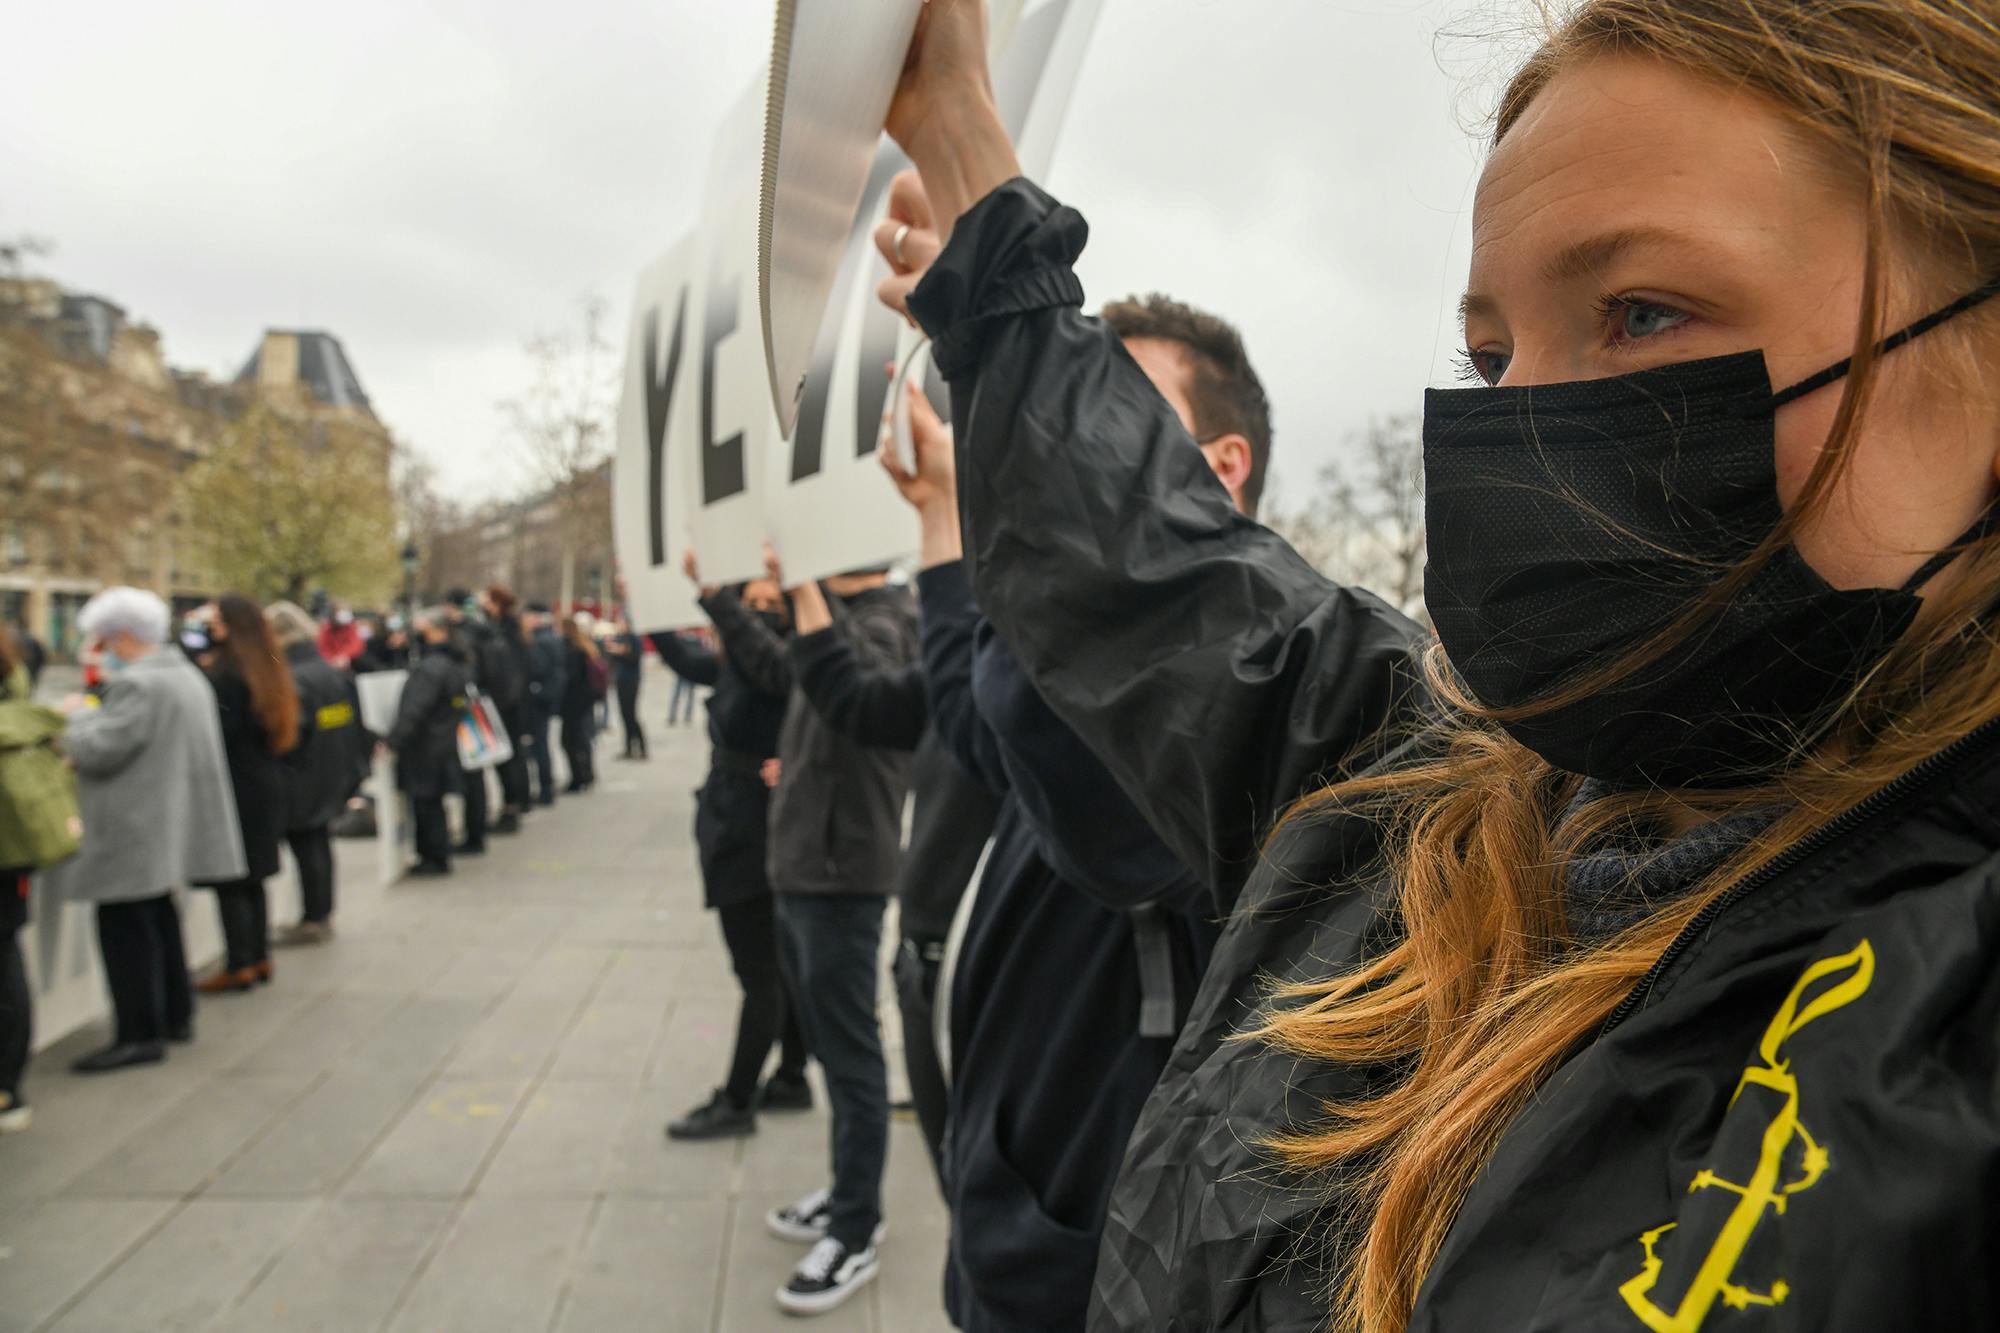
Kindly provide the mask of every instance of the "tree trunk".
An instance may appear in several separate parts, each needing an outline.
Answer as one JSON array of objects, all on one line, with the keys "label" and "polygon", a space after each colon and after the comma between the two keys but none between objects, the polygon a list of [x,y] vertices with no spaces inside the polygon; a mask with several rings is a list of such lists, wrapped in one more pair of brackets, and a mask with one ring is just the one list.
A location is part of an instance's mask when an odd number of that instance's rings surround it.
[{"label": "tree trunk", "polygon": [[570,614],[574,609],[575,544],[569,534],[564,535],[562,547],[560,597],[559,608],[563,615]]}]

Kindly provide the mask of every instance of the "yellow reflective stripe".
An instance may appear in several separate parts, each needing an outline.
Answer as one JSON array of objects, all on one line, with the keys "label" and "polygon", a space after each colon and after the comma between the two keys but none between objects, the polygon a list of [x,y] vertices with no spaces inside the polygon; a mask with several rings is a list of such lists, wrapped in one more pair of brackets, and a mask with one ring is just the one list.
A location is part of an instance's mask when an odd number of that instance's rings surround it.
[{"label": "yellow reflective stripe", "polygon": [[354,707],[345,701],[323,706],[316,711],[315,718],[316,728],[321,731],[328,731],[351,725],[354,720]]}]

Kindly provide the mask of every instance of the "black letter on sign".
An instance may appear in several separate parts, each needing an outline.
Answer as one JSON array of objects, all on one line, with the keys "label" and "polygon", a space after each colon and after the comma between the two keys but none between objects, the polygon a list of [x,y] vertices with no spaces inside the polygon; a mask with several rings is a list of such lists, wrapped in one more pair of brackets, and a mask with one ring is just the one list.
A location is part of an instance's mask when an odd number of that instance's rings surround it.
[{"label": "black letter on sign", "polygon": [[679,372],[687,292],[684,287],[679,295],[665,368],[658,368],[658,308],[647,311],[643,342],[643,367],[647,429],[647,490],[650,562],[655,568],[666,563],[664,521],[664,453],[669,414]]},{"label": "black letter on sign", "polygon": [[715,438],[715,403],[716,349],[721,340],[736,332],[738,278],[710,288],[705,320],[702,416],[702,445],[703,504],[708,505],[742,492],[745,488],[744,438],[742,430],[719,443]]}]

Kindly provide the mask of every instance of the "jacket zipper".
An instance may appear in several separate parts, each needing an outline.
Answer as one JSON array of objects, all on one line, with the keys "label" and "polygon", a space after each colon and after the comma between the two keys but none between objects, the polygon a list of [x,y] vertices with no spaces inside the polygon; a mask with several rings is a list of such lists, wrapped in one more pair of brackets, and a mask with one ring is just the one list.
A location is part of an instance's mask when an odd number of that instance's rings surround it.
[{"label": "jacket zipper", "polygon": [[1871,819],[1982,744],[2000,736],[2000,719],[1993,719],[1966,734],[1818,828],[1724,891],[1697,914],[1659,957],[1649,971],[1601,1025],[1599,1037],[1609,1033],[1637,1010],[1668,968],[1728,910],[1817,851]]}]

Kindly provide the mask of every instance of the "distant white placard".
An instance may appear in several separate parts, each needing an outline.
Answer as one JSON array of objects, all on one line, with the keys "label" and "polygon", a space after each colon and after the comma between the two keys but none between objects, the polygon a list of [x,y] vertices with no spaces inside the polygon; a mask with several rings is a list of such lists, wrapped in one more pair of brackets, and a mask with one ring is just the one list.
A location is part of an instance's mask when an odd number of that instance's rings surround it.
[{"label": "distant white placard", "polygon": [[[872,232],[886,211],[888,184],[908,161],[884,138],[844,250],[790,440],[782,435],[772,400],[756,286],[758,200],[765,80],[758,78],[725,121],[708,181],[702,223],[641,273],[633,302],[614,476],[615,543],[634,627],[647,632],[698,623],[700,616],[680,567],[684,548],[697,550],[705,582],[732,582],[761,576],[763,544],[772,543],[792,580],[887,564],[917,549],[917,523],[883,476],[876,454],[889,384],[883,367],[910,346],[903,323],[873,298],[886,269],[873,247]],[[995,95],[1029,176],[1044,176],[1101,0],[1047,0],[1037,6],[995,5]]]},{"label": "distant white placard", "polygon": [[386,737],[393,728],[408,672],[402,668],[360,673],[354,677],[363,726],[376,737]]}]

